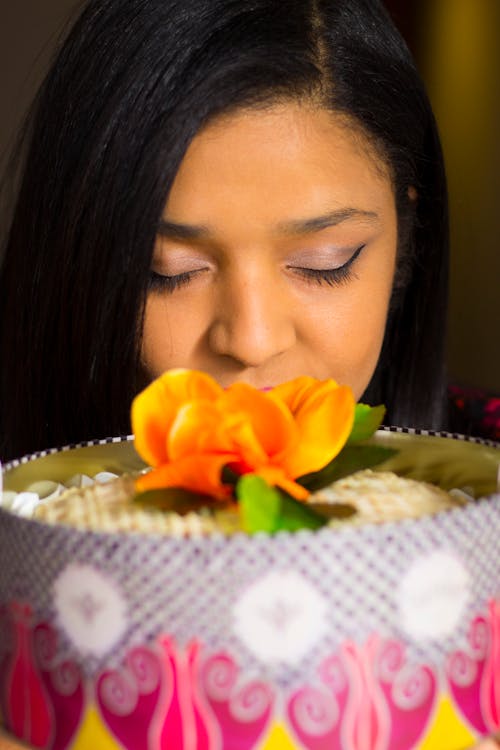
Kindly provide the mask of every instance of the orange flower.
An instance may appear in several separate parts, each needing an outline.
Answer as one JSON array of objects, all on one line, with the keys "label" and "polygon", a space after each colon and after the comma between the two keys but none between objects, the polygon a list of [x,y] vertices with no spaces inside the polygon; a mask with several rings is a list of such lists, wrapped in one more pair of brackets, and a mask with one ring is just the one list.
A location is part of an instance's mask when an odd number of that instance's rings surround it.
[{"label": "orange flower", "polygon": [[337,385],[334,380],[318,381],[309,377],[300,377],[264,393],[244,383],[236,383],[224,390],[209,376],[200,372],[179,369],[166,372],[135,398],[131,414],[136,450],[154,469],[137,480],[138,490],[168,487],[179,487],[221,498],[229,496],[232,488],[221,482],[222,467],[228,466],[238,474],[255,473],[273,485],[279,486],[297,499],[304,499],[308,493],[295,479],[324,467],[338,454],[349,437],[354,419],[355,401],[350,387]]}]

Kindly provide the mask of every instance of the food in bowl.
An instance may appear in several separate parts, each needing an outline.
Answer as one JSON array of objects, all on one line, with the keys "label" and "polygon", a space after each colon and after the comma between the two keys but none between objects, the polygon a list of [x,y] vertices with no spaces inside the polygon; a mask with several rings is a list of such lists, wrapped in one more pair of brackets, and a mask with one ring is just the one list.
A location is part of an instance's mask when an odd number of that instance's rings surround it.
[{"label": "food in bowl", "polygon": [[155,531],[185,535],[194,534],[293,530],[333,525],[343,522],[364,523],[418,516],[456,506],[460,500],[432,484],[402,477],[389,471],[375,473],[368,467],[383,463],[392,455],[392,449],[366,443],[379,425],[384,409],[355,404],[350,389],[331,382],[302,377],[264,393],[240,382],[225,390],[204,373],[176,370],[164,374],[137,397],[131,409],[136,449],[152,468],[133,477],[121,477],[108,484],[73,488],[52,502],[43,501],[34,508],[34,516],[44,521],[76,524],[79,528]]}]

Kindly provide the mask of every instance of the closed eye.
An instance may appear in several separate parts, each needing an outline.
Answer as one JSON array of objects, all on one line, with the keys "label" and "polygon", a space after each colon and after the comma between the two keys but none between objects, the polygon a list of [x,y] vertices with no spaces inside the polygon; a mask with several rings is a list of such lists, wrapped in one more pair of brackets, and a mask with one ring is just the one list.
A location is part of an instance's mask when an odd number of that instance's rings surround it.
[{"label": "closed eye", "polygon": [[299,266],[288,266],[288,268],[302,277],[306,280],[312,283],[322,284],[326,284],[331,286],[338,285],[345,283],[355,276],[352,267],[364,248],[364,244],[357,248],[351,257],[343,265],[328,269],[317,269]]},{"label": "closed eye", "polygon": [[[326,284],[331,286],[340,285],[349,281],[354,275],[352,267],[364,248],[364,244],[357,248],[350,258],[343,265],[328,269],[317,269],[306,267],[290,265],[286,267],[309,282],[319,284]],[[168,275],[160,274],[154,271],[150,271],[148,286],[148,291],[172,293],[177,289],[190,283],[195,276],[200,274],[209,269],[203,268],[174,275]]]},{"label": "closed eye", "polygon": [[209,269],[197,269],[199,270],[189,271],[174,275],[166,275],[160,274],[154,271],[150,271],[148,283],[148,291],[172,293],[174,291],[178,288],[190,283],[194,276],[204,272]]}]

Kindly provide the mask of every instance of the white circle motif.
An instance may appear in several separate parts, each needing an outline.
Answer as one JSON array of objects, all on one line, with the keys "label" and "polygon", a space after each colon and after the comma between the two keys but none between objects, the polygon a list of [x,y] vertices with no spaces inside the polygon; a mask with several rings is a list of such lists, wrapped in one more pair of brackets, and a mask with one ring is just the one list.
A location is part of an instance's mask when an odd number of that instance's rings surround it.
[{"label": "white circle motif", "polygon": [[97,656],[103,656],[119,641],[126,629],[127,624],[125,600],[113,582],[99,571],[89,565],[69,564],[55,581],[53,589],[54,602],[60,624],[71,640],[81,653]]},{"label": "white circle motif", "polygon": [[415,640],[433,640],[448,636],[453,632],[459,623],[469,598],[470,578],[465,566],[457,556],[448,550],[439,550],[415,560],[403,578],[398,592],[399,602],[399,611],[403,628]]},{"label": "white circle motif", "polygon": [[327,608],[326,601],[308,581],[295,571],[273,571],[253,583],[244,592],[234,607],[233,613],[236,633],[249,650],[259,659],[268,663],[298,663],[323,636],[327,628],[326,618]]}]

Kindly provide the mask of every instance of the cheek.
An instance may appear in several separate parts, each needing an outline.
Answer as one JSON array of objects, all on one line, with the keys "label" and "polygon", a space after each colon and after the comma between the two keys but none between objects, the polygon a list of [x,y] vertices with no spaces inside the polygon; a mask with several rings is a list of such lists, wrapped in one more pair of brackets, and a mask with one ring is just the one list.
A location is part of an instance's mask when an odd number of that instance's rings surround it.
[{"label": "cheek", "polygon": [[353,388],[356,398],[360,398],[368,385],[377,364],[384,336],[390,297],[392,275],[387,275],[381,283],[365,285],[363,284],[331,290],[330,299],[312,308],[308,321],[309,332],[314,331],[314,347],[321,358],[330,377]]},{"label": "cheek", "polygon": [[151,378],[157,377],[167,370],[176,367],[190,367],[192,351],[199,336],[198,332],[200,317],[183,306],[176,305],[167,297],[150,294],[146,304],[141,349],[141,357],[142,365]]},{"label": "cheek", "polygon": [[368,385],[375,370],[379,357],[384,336],[387,316],[387,309],[385,305],[373,306],[365,305],[365,307],[357,310],[350,319],[349,326],[344,328],[343,336],[339,336],[339,340],[342,344],[345,355],[346,382],[350,383],[355,392],[356,398],[360,397]]},{"label": "cheek", "polygon": [[369,310],[365,306],[365,310],[355,309],[342,316],[333,316],[329,318],[329,324],[323,343],[326,358],[333,377],[339,382],[350,385],[353,389],[357,398],[361,396],[373,374],[380,354],[385,328],[386,319],[385,310]]},{"label": "cheek", "polygon": [[[163,359],[165,350],[165,344],[168,339],[168,317],[165,313],[164,306],[160,300],[151,294],[147,299],[144,317],[144,324],[142,333],[141,352],[141,357],[142,365],[153,378],[160,374],[160,366],[159,357]],[[168,348],[166,356],[168,357]]]}]

